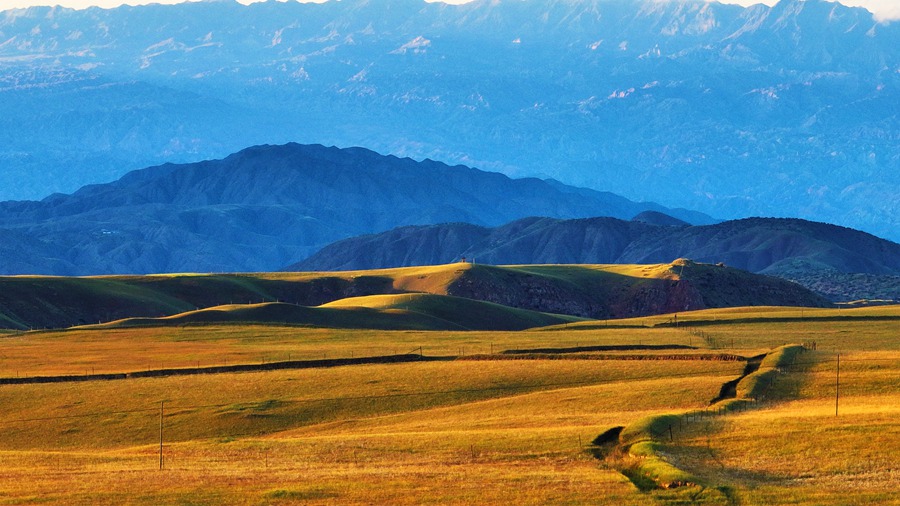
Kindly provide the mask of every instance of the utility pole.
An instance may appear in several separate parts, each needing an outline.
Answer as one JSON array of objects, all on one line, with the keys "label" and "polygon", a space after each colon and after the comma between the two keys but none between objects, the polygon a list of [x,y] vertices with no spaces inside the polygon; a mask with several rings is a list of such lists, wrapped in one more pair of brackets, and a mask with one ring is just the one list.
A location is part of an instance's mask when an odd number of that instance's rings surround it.
[{"label": "utility pole", "polygon": [[163,443],[163,425],[164,405],[164,401],[161,401],[160,406],[159,431],[159,469],[162,470],[164,469]]}]

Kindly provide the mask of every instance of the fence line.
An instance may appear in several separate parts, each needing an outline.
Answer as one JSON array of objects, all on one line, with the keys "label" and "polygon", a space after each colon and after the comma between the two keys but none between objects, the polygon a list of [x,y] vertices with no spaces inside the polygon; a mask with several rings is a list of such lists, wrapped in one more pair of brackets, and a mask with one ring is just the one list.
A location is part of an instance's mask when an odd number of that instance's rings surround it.
[{"label": "fence line", "polygon": [[[582,386],[598,386],[609,383],[618,383],[632,381],[642,381],[675,378],[702,377],[718,373],[723,373],[732,368],[732,364],[728,363],[728,368],[708,368],[701,372],[643,375],[610,379],[516,385],[479,388],[412,392],[363,396],[349,396],[278,400],[282,403],[306,403],[344,401],[375,400],[419,396],[429,396],[523,390],[538,392],[542,390]],[[153,407],[124,410],[105,411],[43,417],[0,420],[0,425],[68,419],[98,417],[160,411],[157,403]],[[239,402],[207,404],[185,405],[171,404],[167,401],[167,410],[178,410],[227,407],[238,405],[250,405],[271,400],[271,398],[257,401],[248,400]],[[813,361],[795,362],[780,369],[789,369],[795,366],[823,364],[837,362],[837,358]],[[840,358],[841,363],[856,362],[897,362],[897,359],[852,359]],[[751,401],[758,403],[756,399],[737,399]]]},{"label": "fence line", "polygon": [[[303,403],[370,400],[378,400],[418,396],[429,396],[506,391],[526,390],[530,392],[537,392],[543,389],[553,389],[584,386],[598,386],[611,383],[618,383],[632,381],[642,381],[675,378],[702,377],[718,373],[724,373],[734,368],[732,363],[719,363],[728,366],[719,368],[712,366],[720,364],[712,364],[701,372],[643,375],[617,378],[564,382],[542,383],[463,389],[443,390],[386,394],[363,396],[321,397],[319,398],[278,400],[282,403]],[[25,419],[0,420],[0,425],[28,422],[55,420],[71,418],[85,418],[144,412],[159,412],[159,404],[154,402],[153,407],[125,410],[95,412]],[[192,405],[179,405],[170,400],[165,402],[167,411],[178,410],[227,407],[238,405],[249,405],[272,400],[265,399],[256,401],[249,400],[239,402]]]},{"label": "fence line", "polygon": [[[494,353],[491,344],[491,354],[464,355],[461,347],[459,355],[424,355],[422,346],[417,346],[403,354],[366,356],[345,358],[275,361],[269,362],[265,359],[260,363],[249,363],[226,365],[208,366],[165,368],[115,373],[104,373],[20,376],[0,378],[0,386],[6,385],[120,380],[127,379],[208,374],[214,374],[336,367],[343,366],[474,359],[479,360],[499,360],[516,358],[536,360],[543,359],[652,360],[747,360],[741,355],[699,355],[695,354],[673,355],[655,355],[639,356],[632,354],[615,355],[611,354],[569,355],[576,353],[587,353],[620,349],[624,351],[661,351],[667,349],[679,349],[700,351],[704,348],[694,348],[678,345],[580,346],[569,348],[542,348],[505,350]],[[842,357],[844,363],[863,362],[891,362],[897,360],[890,358],[873,358],[855,359]],[[813,362],[793,362],[781,368],[788,368],[796,366],[829,363],[835,359],[818,359]],[[806,349],[815,351],[816,347],[803,344]]]}]

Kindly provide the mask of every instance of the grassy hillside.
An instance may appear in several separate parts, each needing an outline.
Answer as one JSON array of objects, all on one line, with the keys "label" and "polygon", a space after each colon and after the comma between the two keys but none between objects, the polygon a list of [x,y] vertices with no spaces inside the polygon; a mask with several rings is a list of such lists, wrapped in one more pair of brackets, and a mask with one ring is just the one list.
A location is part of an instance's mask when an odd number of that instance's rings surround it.
[{"label": "grassy hillside", "polygon": [[[225,305],[279,302],[301,306],[317,306],[349,297],[406,293],[449,295],[533,311],[591,318],[613,318],[736,305],[793,305],[822,306],[828,303],[794,284],[727,268],[684,262],[679,264],[570,266],[555,265],[502,267],[461,263],[436,266],[328,273],[184,274],[74,278],[66,277],[0,277],[0,327],[22,330],[41,328],[60,328],[132,318],[158,318]],[[387,328],[435,328],[417,321],[401,322]],[[256,309],[230,314],[270,319]],[[186,322],[210,316],[210,312],[181,318]],[[375,321],[350,326],[386,328]],[[314,317],[307,315],[317,325],[337,320]],[[302,316],[273,318],[302,321]],[[441,310],[445,320],[454,310]],[[505,328],[525,328],[521,323]],[[490,328],[481,323],[471,328]],[[439,309],[433,303],[430,312]]]},{"label": "grassy hillside", "polygon": [[310,307],[281,303],[260,303],[254,304],[226,305],[182,313],[172,316],[157,318],[128,318],[90,327],[107,328],[155,327],[165,327],[198,324],[205,325],[212,324],[269,325],[283,325],[345,329],[446,330],[453,326],[451,322],[440,321],[425,315],[405,312],[387,313],[378,310],[359,307],[350,309],[337,309],[318,307]]},{"label": "grassy hillside", "polygon": [[522,330],[530,328],[572,323],[585,320],[577,317],[550,314],[513,308],[496,304],[457,297],[426,294],[407,294],[403,295],[381,295],[343,299],[324,305],[321,309],[330,308],[369,308],[392,314],[408,314],[425,316],[459,329],[470,330]]},{"label": "grassy hillside", "polygon": [[[673,437],[660,431],[643,445],[643,462],[634,462],[656,477],[662,476],[662,468],[667,467],[668,476],[681,476],[696,484],[678,492],[653,491],[666,503],[690,496],[695,504],[781,504],[816,505],[829,504],[856,505],[896,503],[896,452],[900,450],[900,433],[896,421],[900,408],[896,379],[900,373],[900,355],[895,351],[860,352],[852,351],[841,353],[839,377],[837,356],[833,352],[807,351],[775,370],[770,370],[765,388],[768,402],[754,409],[735,410],[733,403],[728,415],[702,418],[669,418],[678,424]],[[656,471],[646,468],[649,459],[655,459]],[[839,378],[840,396],[835,395]],[[713,409],[726,409],[724,404]]]},{"label": "grassy hillside", "polygon": [[233,324],[284,325],[341,329],[402,330],[516,330],[580,321],[584,319],[516,309],[489,303],[440,295],[409,294],[352,297],[316,307],[311,307],[282,303],[270,303],[227,305],[192,311],[162,318],[129,318],[91,327],[104,328],[156,327],[179,326],[194,324]]}]

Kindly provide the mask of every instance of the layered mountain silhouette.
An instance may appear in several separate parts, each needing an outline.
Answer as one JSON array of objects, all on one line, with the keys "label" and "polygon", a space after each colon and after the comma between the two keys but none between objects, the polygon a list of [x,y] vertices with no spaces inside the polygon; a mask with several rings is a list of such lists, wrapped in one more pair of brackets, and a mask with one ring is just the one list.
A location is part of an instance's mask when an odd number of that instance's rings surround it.
[{"label": "layered mountain silhouette", "polygon": [[[862,232],[838,226],[795,219],[751,218],[703,226],[691,226],[679,220],[656,213],[642,213],[630,221],[606,217],[569,220],[546,218],[526,218],[493,229],[464,223],[402,227],[384,233],[353,238],[332,244],[306,260],[290,266],[288,270],[344,270],[447,263],[461,259],[487,264],[569,264],[656,263],[682,257],[710,263],[721,263],[748,271],[773,275],[797,281],[834,300],[847,300],[881,298],[900,299],[900,245]],[[863,272],[869,283],[852,282]]]},{"label": "layered mountain silhouette", "polygon": [[306,257],[331,242],[351,236],[387,230],[402,225],[464,221],[490,227],[530,215],[548,215],[564,218],[603,215],[629,217],[642,212],[665,212],[695,223],[714,221],[701,213],[666,209],[653,203],[636,203],[612,194],[570,187],[557,182],[534,179],[512,179],[504,175],[430,161],[419,162],[382,155],[360,148],[341,149],[316,145],[289,145],[252,147],[221,160],[179,165],[170,164],[132,172],[116,182],[85,187],[71,195],[54,195],[41,201],[0,202],[0,273],[78,275],[129,273],[271,271]]},{"label": "layered mountain silhouette", "polygon": [[772,6],[743,7],[696,0],[626,0],[476,1],[459,6],[413,0],[346,0],[321,3],[261,2],[245,6],[232,1],[77,10],[50,7],[2,11],[0,19],[0,199],[40,199],[53,192],[71,192],[86,184],[113,180],[134,169],[162,163],[220,158],[250,145],[296,142],[369,147],[379,152],[478,167],[517,176],[532,175],[731,219],[753,215],[792,216],[841,224],[900,241],[900,126],[896,105],[900,100],[900,22],[881,23],[865,10],[823,0],[783,0]]}]

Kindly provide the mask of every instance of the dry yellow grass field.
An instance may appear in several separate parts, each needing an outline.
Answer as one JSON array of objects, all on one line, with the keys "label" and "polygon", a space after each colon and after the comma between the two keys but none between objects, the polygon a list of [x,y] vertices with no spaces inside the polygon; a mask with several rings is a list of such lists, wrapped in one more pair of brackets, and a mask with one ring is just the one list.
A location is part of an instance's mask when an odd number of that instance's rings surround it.
[{"label": "dry yellow grass field", "polygon": [[[803,362],[781,376],[777,391],[781,398],[761,409],[722,417],[694,426],[664,451],[683,468],[703,477],[711,483],[727,486],[730,499],[737,504],[898,504],[897,487],[900,477],[896,456],[900,450],[900,352],[850,352],[841,355],[841,368],[838,376],[836,356],[829,353],[809,352],[803,356]],[[840,395],[835,395],[839,381]]]},{"label": "dry yellow grass field", "polygon": [[[318,329],[282,326],[241,325],[200,326],[30,332],[0,339],[0,377],[131,372],[152,369],[206,367],[230,364],[390,355],[421,351],[428,356],[452,356],[496,353],[502,350],[559,347],[642,345],[691,345],[705,347],[702,339],[675,328],[614,328],[580,331],[563,328],[552,331],[484,332],[383,331]],[[749,348],[723,350],[743,354],[755,354],[765,350],[748,341]]]},{"label": "dry yellow grass field", "polygon": [[[0,402],[9,409],[1,419],[0,457],[7,472],[0,476],[0,497],[15,505],[35,500],[63,503],[214,503],[259,504],[313,500],[336,503],[478,503],[516,499],[527,504],[613,501],[640,504],[634,488],[617,472],[602,468],[581,448],[606,427],[662,409],[692,409],[703,406],[742,365],[730,362],[711,364],[694,361],[652,361],[638,369],[625,361],[518,360],[489,362],[475,361],[348,367],[330,369],[63,384],[3,386]],[[157,470],[158,400],[165,400],[166,471]]]},{"label": "dry yellow grass field", "polygon": [[[641,491],[610,462],[596,459],[587,451],[593,439],[611,427],[632,425],[645,417],[699,411],[745,368],[741,361],[661,360],[583,360],[592,353],[564,354],[554,360],[495,360],[502,350],[691,343],[699,350],[613,351],[604,354],[683,355],[719,352],[751,357],[786,342],[817,342],[819,350],[802,354],[794,366],[779,373],[766,403],[746,411],[687,423],[661,444],[664,457],[701,479],[708,492],[693,497],[698,502],[712,504],[892,504],[898,476],[893,456],[897,453],[900,359],[895,307],[817,312],[795,308],[750,308],[679,314],[679,321],[704,321],[703,327],[673,327],[673,315],[581,328],[579,324],[552,329],[515,332],[360,331],[236,325],[39,332],[8,335],[0,340],[0,377],[135,371],[149,369],[393,354],[414,351],[434,356],[485,355],[482,359],[50,384],[0,385],[0,467],[0,504],[503,504],[686,504],[697,489]],[[834,417],[835,348],[841,350],[841,416]],[[163,406],[165,470],[158,470],[160,402]],[[711,351],[705,339],[690,332],[697,328],[733,346]]]}]

